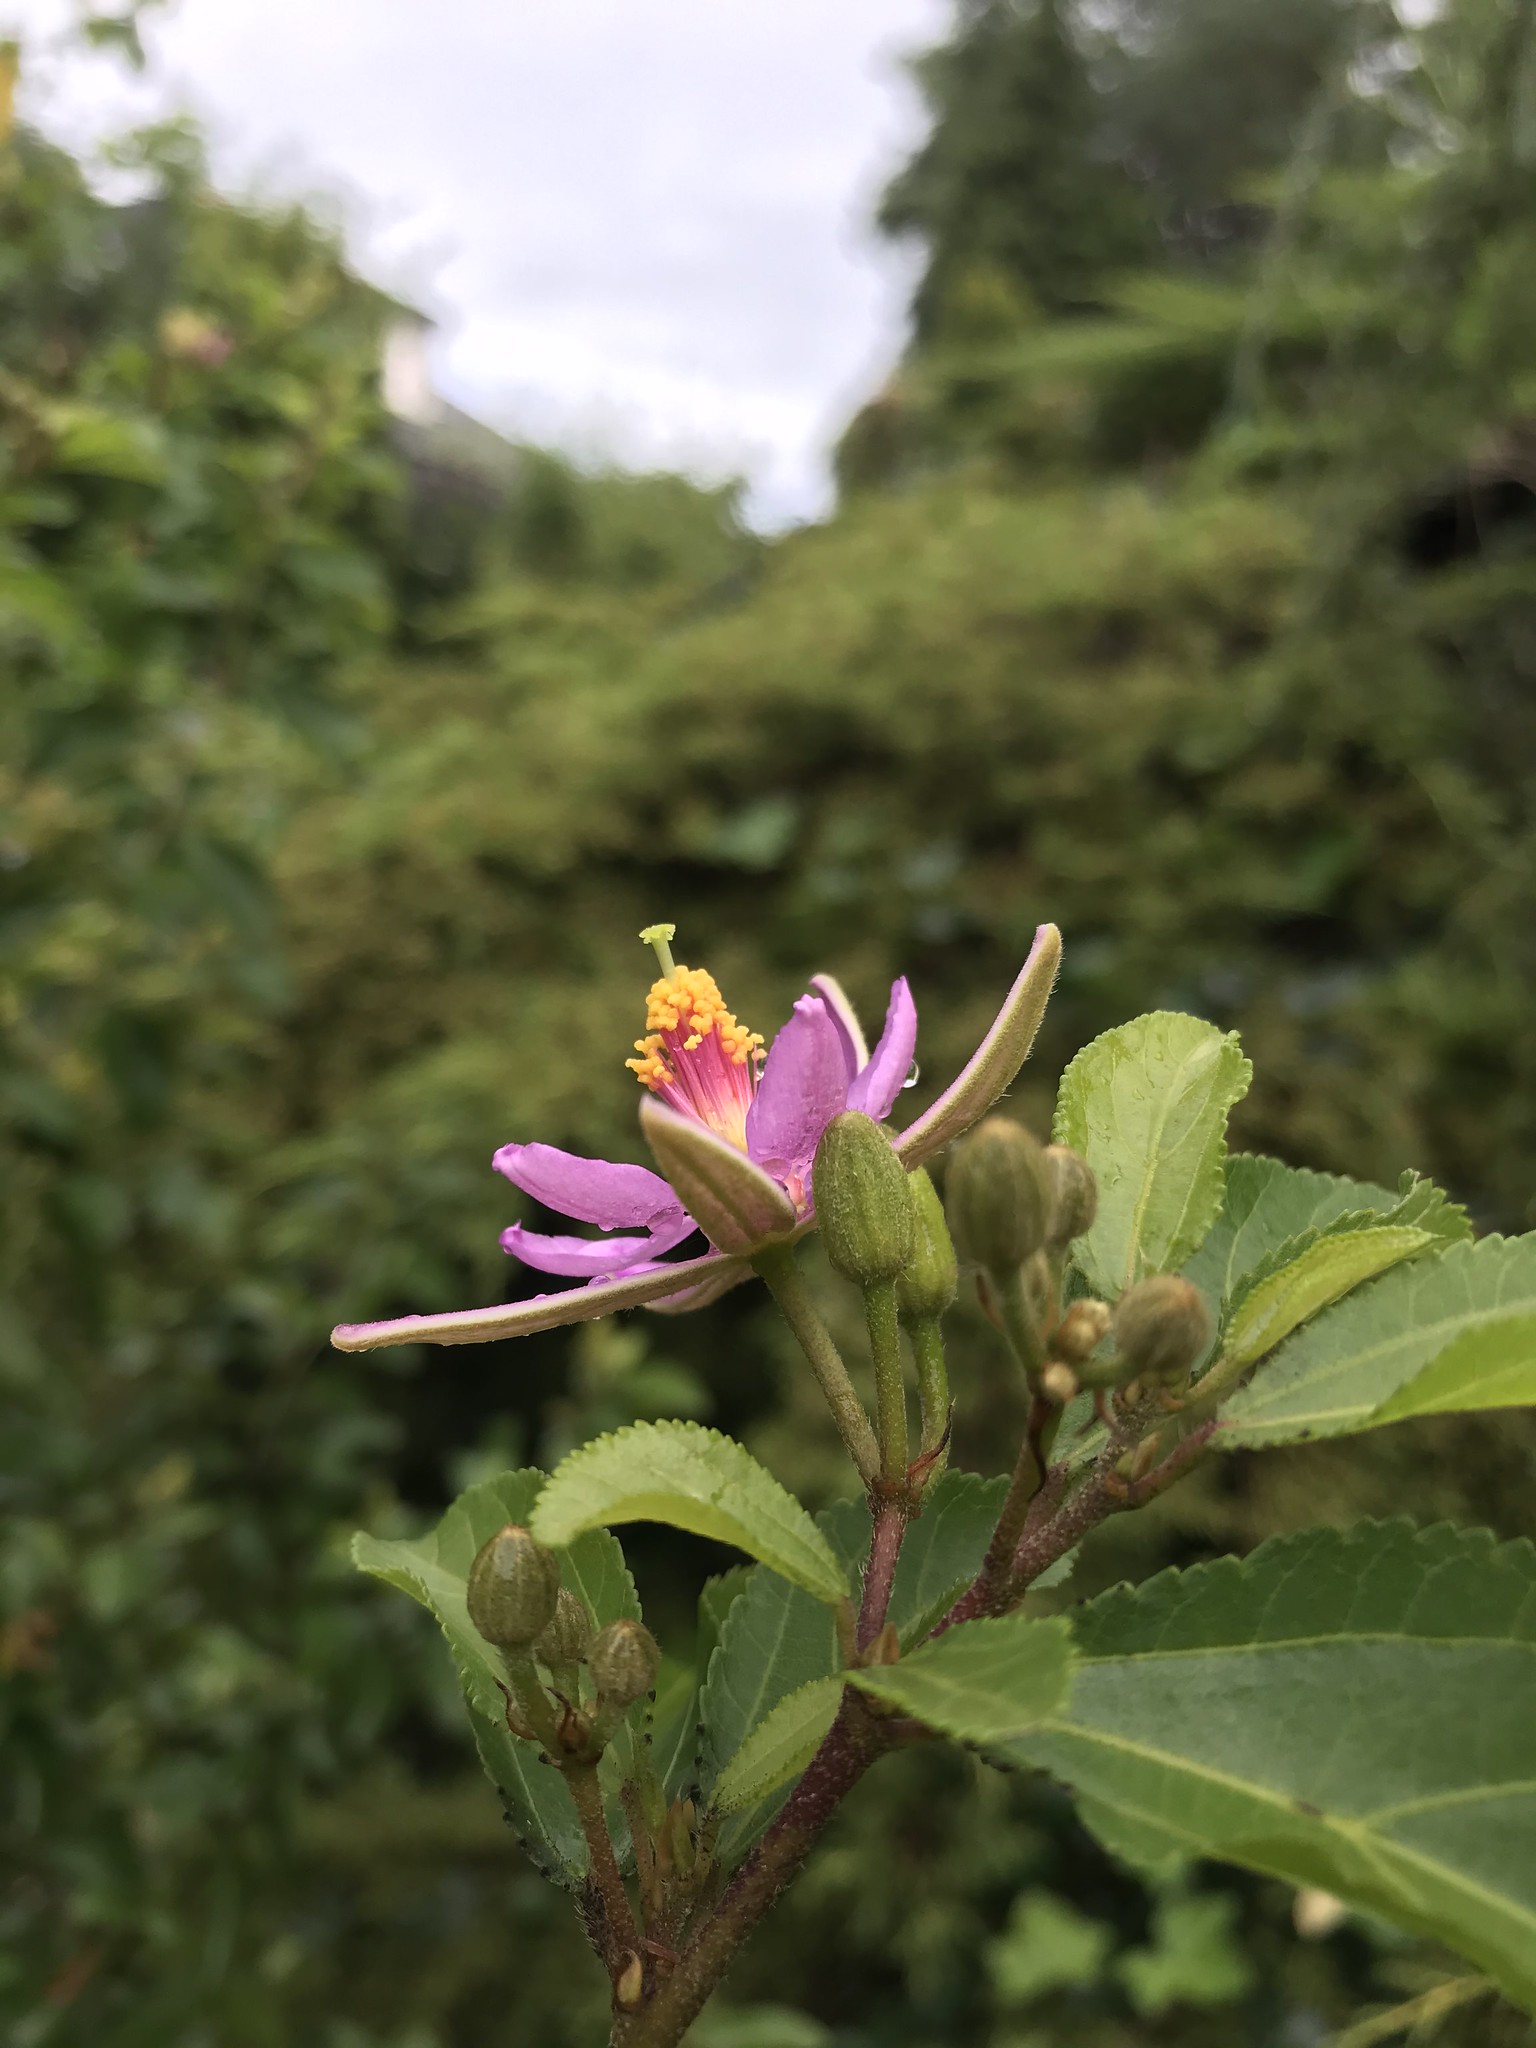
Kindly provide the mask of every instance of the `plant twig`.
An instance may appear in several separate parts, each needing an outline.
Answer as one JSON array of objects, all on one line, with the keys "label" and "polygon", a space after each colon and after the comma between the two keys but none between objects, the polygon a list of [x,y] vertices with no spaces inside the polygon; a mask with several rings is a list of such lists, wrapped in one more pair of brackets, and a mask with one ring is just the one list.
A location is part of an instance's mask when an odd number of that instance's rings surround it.
[{"label": "plant twig", "polygon": [[863,1288],[867,1328],[875,1380],[877,1417],[876,1424],[882,1477],[888,1485],[904,1482],[908,1466],[908,1417],[900,1345],[895,1281],[873,1281]]},{"label": "plant twig", "polygon": [[612,1974],[617,1974],[627,1953],[640,1953],[640,1935],[616,1859],[606,1817],[595,1764],[572,1764],[566,1766],[563,1774],[577,1812],[588,1849],[590,1875],[603,1903],[607,1937],[603,1959]]},{"label": "plant twig", "polygon": [[884,1625],[908,1518],[907,1507],[902,1501],[884,1500],[875,1509],[871,1546],[864,1572],[862,1603],[858,1619],[857,1648],[866,1649]]},{"label": "plant twig", "polygon": [[757,1254],[752,1267],[766,1283],[816,1375],[844,1443],[866,1486],[874,1483],[881,1471],[880,1451],[867,1413],[860,1401],[833,1338],[820,1317],[792,1252],[788,1246],[775,1246]]},{"label": "plant twig", "polygon": [[716,1908],[685,1945],[677,1963],[639,2012],[616,2017],[612,2048],[675,2048],[729,1967],[740,1946],[793,1876],[845,1796],[889,1744],[879,1717],[858,1693],[846,1692],[836,1721],[775,1822],[734,1876]]}]

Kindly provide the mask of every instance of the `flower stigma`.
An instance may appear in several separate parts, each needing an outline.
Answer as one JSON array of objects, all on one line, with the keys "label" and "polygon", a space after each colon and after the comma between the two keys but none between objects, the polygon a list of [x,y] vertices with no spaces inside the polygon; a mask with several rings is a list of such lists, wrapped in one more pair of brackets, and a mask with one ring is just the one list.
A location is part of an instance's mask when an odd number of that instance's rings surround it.
[{"label": "flower stigma", "polygon": [[646,928],[639,936],[654,949],[662,972],[647,994],[646,1035],[634,1041],[636,1056],[625,1061],[640,1083],[677,1111],[701,1122],[743,1152],[746,1148],[746,1118],[756,1092],[758,1067],[763,1057],[764,1038],[736,1022],[710,973],[675,963],[670,946],[676,927],[667,923]]}]

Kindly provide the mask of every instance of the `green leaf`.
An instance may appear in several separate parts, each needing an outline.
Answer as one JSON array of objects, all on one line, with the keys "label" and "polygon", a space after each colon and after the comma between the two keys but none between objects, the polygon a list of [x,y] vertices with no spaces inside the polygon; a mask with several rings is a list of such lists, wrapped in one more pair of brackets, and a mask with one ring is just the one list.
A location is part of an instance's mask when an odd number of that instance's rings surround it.
[{"label": "green leaf", "polygon": [[1475,1328],[1451,1343],[1427,1366],[1372,1413],[1371,1421],[1374,1426],[1417,1415],[1536,1404],[1536,1314],[1523,1314]]},{"label": "green leaf", "polygon": [[784,1697],[753,1730],[718,1777],[711,1800],[712,1810],[727,1813],[753,1806],[803,1772],[834,1722],[845,1686],[841,1674],[812,1680]]},{"label": "green leaf", "polygon": [[[731,1761],[776,1706],[798,1687],[839,1674],[841,1659],[834,1621],[828,1606],[761,1565],[750,1572],[745,1588],[730,1606],[701,1691],[701,1785],[707,1801]],[[849,1586],[853,1583],[854,1561],[867,1546],[869,1522],[861,1503],[842,1503],[818,1517],[819,1528],[845,1563]],[[717,1839],[716,1854],[728,1868],[737,1861],[772,1818],[777,1806],[771,1794],[766,1801],[730,1816]]]},{"label": "green leaf", "polygon": [[1085,1155],[1099,1182],[1099,1208],[1093,1227],[1075,1246],[1074,1258],[1094,1290],[1111,1299],[1145,1274],[1177,1267],[1201,1244],[1221,1207],[1227,1114],[1246,1091],[1252,1073],[1235,1033],[1224,1034],[1204,1020],[1174,1012],[1155,1012],[1105,1033],[1077,1055],[1063,1076],[1053,1129],[1054,1140]]},{"label": "green leaf", "polygon": [[1104,1594],[1073,1614],[1077,1663],[1070,1702],[1043,1727],[997,1745],[1010,1760],[1043,1768],[1076,1789],[1087,1821],[1115,1851],[1143,1864],[1204,1855],[1334,1893],[1354,1905],[1460,1948],[1520,2003],[1536,2003],[1536,1547],[1442,1526],[1424,1533],[1402,1522],[1276,1538],[1245,1560],[1228,1559]]},{"label": "green leaf", "polygon": [[1471,1236],[1465,1213],[1431,1184],[1407,1173],[1395,1192],[1378,1185],[1291,1167],[1261,1155],[1235,1155],[1226,1160],[1222,1205],[1207,1237],[1183,1273],[1213,1305],[1236,1303],[1245,1281],[1298,1253],[1325,1232],[1391,1223],[1426,1229],[1448,1244]]},{"label": "green leaf", "polygon": [[989,1479],[965,1472],[946,1471],[926,1498],[921,1516],[906,1531],[886,1618],[897,1628],[904,1648],[922,1641],[977,1574],[1008,1489],[1007,1476]]},{"label": "green leaf", "polygon": [[[586,1870],[586,1847],[567,1791],[558,1774],[540,1761],[538,1746],[513,1737],[506,1726],[500,1657],[471,1624],[464,1599],[469,1568],[482,1544],[508,1521],[527,1523],[545,1480],[543,1473],[530,1469],[505,1474],[470,1489],[450,1508],[433,1531],[413,1541],[385,1541],[360,1533],[353,1538],[352,1557],[359,1568],[402,1590],[432,1612],[442,1628],[458,1671],[481,1760],[503,1795],[509,1818],[533,1861],[558,1882],[574,1888]],[[623,1617],[640,1618],[639,1602],[617,1542],[604,1531],[585,1533],[561,1555],[562,1581],[582,1599],[596,1625]],[[617,1806],[619,1786],[630,1758],[627,1733],[605,1756],[600,1772],[619,1840],[628,1839]]]},{"label": "green leaf", "polygon": [[577,1448],[556,1468],[538,1502],[530,1525],[540,1541],[559,1549],[584,1532],[604,1525],[640,1520],[657,1521],[737,1546],[819,1599],[834,1604],[848,1595],[846,1575],[807,1511],[742,1446],[718,1432],[688,1421],[640,1422]]},{"label": "green leaf", "polygon": [[691,1794],[698,1789],[702,1732],[700,1694],[729,1609],[746,1587],[755,1568],[742,1565],[707,1580],[699,1596],[697,1633],[692,1664],[675,1669],[653,1711],[653,1760],[669,1800]]},{"label": "green leaf", "polygon": [[962,1742],[989,1748],[1013,1740],[1063,1707],[1070,1684],[1072,1656],[1071,1627],[1065,1619],[1038,1619],[1017,1614],[963,1623],[921,1646],[894,1665],[848,1672],[848,1682]]},{"label": "green leaf", "polygon": [[1229,1319],[1221,1348],[1225,1357],[1237,1365],[1254,1363],[1312,1317],[1370,1279],[1440,1243],[1431,1232],[1407,1226],[1382,1226],[1325,1233],[1245,1292]]},{"label": "green leaf", "polygon": [[[1493,1237],[1400,1267],[1352,1295],[1298,1331],[1228,1404],[1219,1438],[1226,1447],[1260,1445],[1362,1430],[1396,1417],[1385,1412],[1388,1402],[1456,1342],[1491,1335],[1500,1343],[1500,1325],[1536,1314],[1536,1235],[1509,1240]],[[1441,1388],[1440,1407],[1450,1406],[1450,1386]],[[1467,1405],[1492,1405],[1480,1396]]]}]

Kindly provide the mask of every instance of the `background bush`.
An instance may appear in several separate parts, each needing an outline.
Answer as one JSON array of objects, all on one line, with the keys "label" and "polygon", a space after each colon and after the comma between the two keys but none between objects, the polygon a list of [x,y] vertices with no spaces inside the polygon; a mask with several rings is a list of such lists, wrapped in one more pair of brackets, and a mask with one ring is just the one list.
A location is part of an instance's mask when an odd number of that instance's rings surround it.
[{"label": "background bush", "polygon": [[[648,979],[637,928],[669,916],[748,1022],[770,1030],[812,970],[833,967],[872,1015],[899,970],[918,993],[922,1102],[973,1044],[1042,917],[1068,935],[1064,978],[1015,1107],[1038,1117],[1064,1059],[1099,1028],[1162,1004],[1238,1026],[1258,1069],[1240,1140],[1300,1163],[1390,1178],[1410,1163],[1438,1174],[1489,1228],[1534,1224],[1533,487],[1528,350],[1535,249],[1529,7],[1464,0],[1411,39],[1371,7],[1294,9],[1278,55],[1270,13],[1225,0],[1165,0],[1125,43],[1094,39],[1064,8],[969,5],[923,71],[936,126],[884,210],[928,249],[909,358],[843,437],[836,517],[768,544],[741,529],[734,494],[518,453],[468,515],[441,471],[397,444],[375,393],[383,303],[312,220],[216,199],[183,127],[124,143],[142,198],[109,205],[66,155],[19,127],[0,140],[0,1206],[0,1349],[7,1427],[0,2012],[19,2044],[457,2048],[503,2038],[577,2047],[600,2030],[598,2005],[569,2006],[576,1926],[520,1861],[466,1752],[431,1628],[348,1575],[343,1535],[432,1515],[456,1484],[642,1413],[697,1413],[743,1435],[804,1492],[845,1486],[834,1442],[762,1305],[743,1289],[700,1320],[643,1319],[452,1353],[329,1354],[331,1321],[490,1299],[527,1285],[494,1243],[518,1203],[487,1162],[514,1135],[639,1157],[627,1053]],[[700,2048],[1318,2040],[1362,2005],[1432,1981],[1438,1959],[1363,1924],[1304,1939],[1283,1887],[1198,1869],[1162,1893],[1107,1865],[1051,1792],[915,1754],[856,1802],[813,1873],[757,1943]],[[1265,1460],[1232,1459],[1087,1560],[1103,1579],[1357,1512],[1457,1513],[1530,1534],[1528,1427],[1496,1416]],[[650,1613],[683,1649],[705,1551],[657,1531],[634,1546]],[[1011,1388],[978,1320],[960,1344],[960,1456],[983,1465]],[[1480,2005],[1458,2024],[1494,2048],[1521,2025]],[[1226,79],[1262,77],[1263,122]]]}]

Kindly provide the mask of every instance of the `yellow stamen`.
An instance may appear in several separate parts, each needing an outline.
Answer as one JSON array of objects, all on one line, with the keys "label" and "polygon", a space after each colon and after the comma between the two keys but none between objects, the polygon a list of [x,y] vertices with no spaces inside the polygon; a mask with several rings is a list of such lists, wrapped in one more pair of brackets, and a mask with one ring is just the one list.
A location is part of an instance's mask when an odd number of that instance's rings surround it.
[{"label": "yellow stamen", "polygon": [[716,1035],[723,1053],[733,1065],[745,1065],[764,1044],[761,1034],[748,1031],[727,1008],[712,975],[680,965],[653,982],[647,998],[646,1036],[634,1042],[638,1057],[625,1062],[643,1085],[655,1090],[675,1079],[665,1060],[665,1034],[682,1035],[682,1050],[694,1052],[710,1034]]}]

